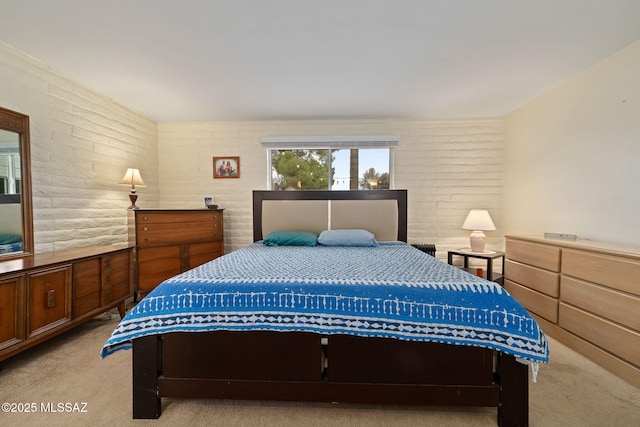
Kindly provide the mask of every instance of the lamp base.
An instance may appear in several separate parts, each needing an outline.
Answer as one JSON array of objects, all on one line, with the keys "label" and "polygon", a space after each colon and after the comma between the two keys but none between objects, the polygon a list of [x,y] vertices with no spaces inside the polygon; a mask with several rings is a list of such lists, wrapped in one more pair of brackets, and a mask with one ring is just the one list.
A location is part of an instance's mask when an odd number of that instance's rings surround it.
[{"label": "lamp base", "polygon": [[130,197],[131,205],[126,209],[139,209],[139,208],[135,203],[138,197],[137,194],[136,194],[132,192],[132,193],[129,194],[129,199]]},{"label": "lamp base", "polygon": [[470,235],[470,247],[472,252],[484,252],[486,238],[485,234],[481,231],[473,231]]}]

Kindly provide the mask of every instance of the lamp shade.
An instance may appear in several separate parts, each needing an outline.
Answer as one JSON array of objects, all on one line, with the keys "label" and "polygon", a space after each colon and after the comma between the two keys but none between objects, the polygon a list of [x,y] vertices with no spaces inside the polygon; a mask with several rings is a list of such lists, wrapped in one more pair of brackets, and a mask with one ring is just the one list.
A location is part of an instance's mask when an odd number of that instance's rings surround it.
[{"label": "lamp shade", "polygon": [[469,213],[462,227],[462,228],[466,230],[479,231],[490,231],[497,230],[487,210],[476,209],[472,209]]},{"label": "lamp shade", "polygon": [[145,187],[144,181],[142,179],[139,170],[134,168],[128,168],[124,176],[119,184],[122,185],[131,185],[134,189],[136,185],[141,187]]}]

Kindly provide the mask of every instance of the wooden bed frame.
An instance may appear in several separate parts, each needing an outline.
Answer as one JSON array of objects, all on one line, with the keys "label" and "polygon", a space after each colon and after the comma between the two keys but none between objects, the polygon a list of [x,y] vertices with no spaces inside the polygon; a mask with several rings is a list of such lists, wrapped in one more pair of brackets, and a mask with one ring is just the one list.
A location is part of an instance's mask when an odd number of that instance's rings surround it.
[{"label": "wooden bed frame", "polygon": [[[133,341],[133,418],[158,418],[161,413],[161,397],[290,401],[497,407],[497,421],[500,426],[528,426],[528,367],[516,361],[513,356],[483,348],[424,342],[411,342],[385,338],[368,338],[345,335],[322,336],[307,332],[241,332],[219,331],[202,333],[174,333],[138,338]],[[398,239],[406,242],[407,222],[407,190],[375,190],[371,191],[254,192],[254,241],[262,238],[262,205],[265,200],[396,200],[398,208]]]}]

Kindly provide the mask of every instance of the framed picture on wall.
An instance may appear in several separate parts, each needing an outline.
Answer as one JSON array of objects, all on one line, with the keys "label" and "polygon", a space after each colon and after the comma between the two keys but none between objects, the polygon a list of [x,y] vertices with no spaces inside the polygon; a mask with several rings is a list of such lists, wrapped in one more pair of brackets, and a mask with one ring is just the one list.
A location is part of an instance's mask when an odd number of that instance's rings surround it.
[{"label": "framed picture on wall", "polygon": [[221,178],[240,178],[240,158],[237,156],[234,157],[213,157],[213,175],[214,179]]}]

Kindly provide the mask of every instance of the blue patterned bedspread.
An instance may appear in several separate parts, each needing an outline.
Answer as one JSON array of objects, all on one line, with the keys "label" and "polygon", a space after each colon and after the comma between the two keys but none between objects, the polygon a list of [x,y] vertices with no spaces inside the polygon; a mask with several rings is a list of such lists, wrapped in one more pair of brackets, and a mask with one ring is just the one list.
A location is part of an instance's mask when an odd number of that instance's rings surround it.
[{"label": "blue patterned bedspread", "polygon": [[548,347],[546,338],[536,322],[500,285],[472,275],[449,265],[402,242],[381,243],[378,247],[266,247],[259,242],[233,252],[167,280],[144,298],[123,318],[103,347],[102,358],[118,350],[131,348],[131,340],[141,336],[182,331],[241,330],[310,331],[322,334],[348,334],[488,347],[534,362],[548,362]]}]

